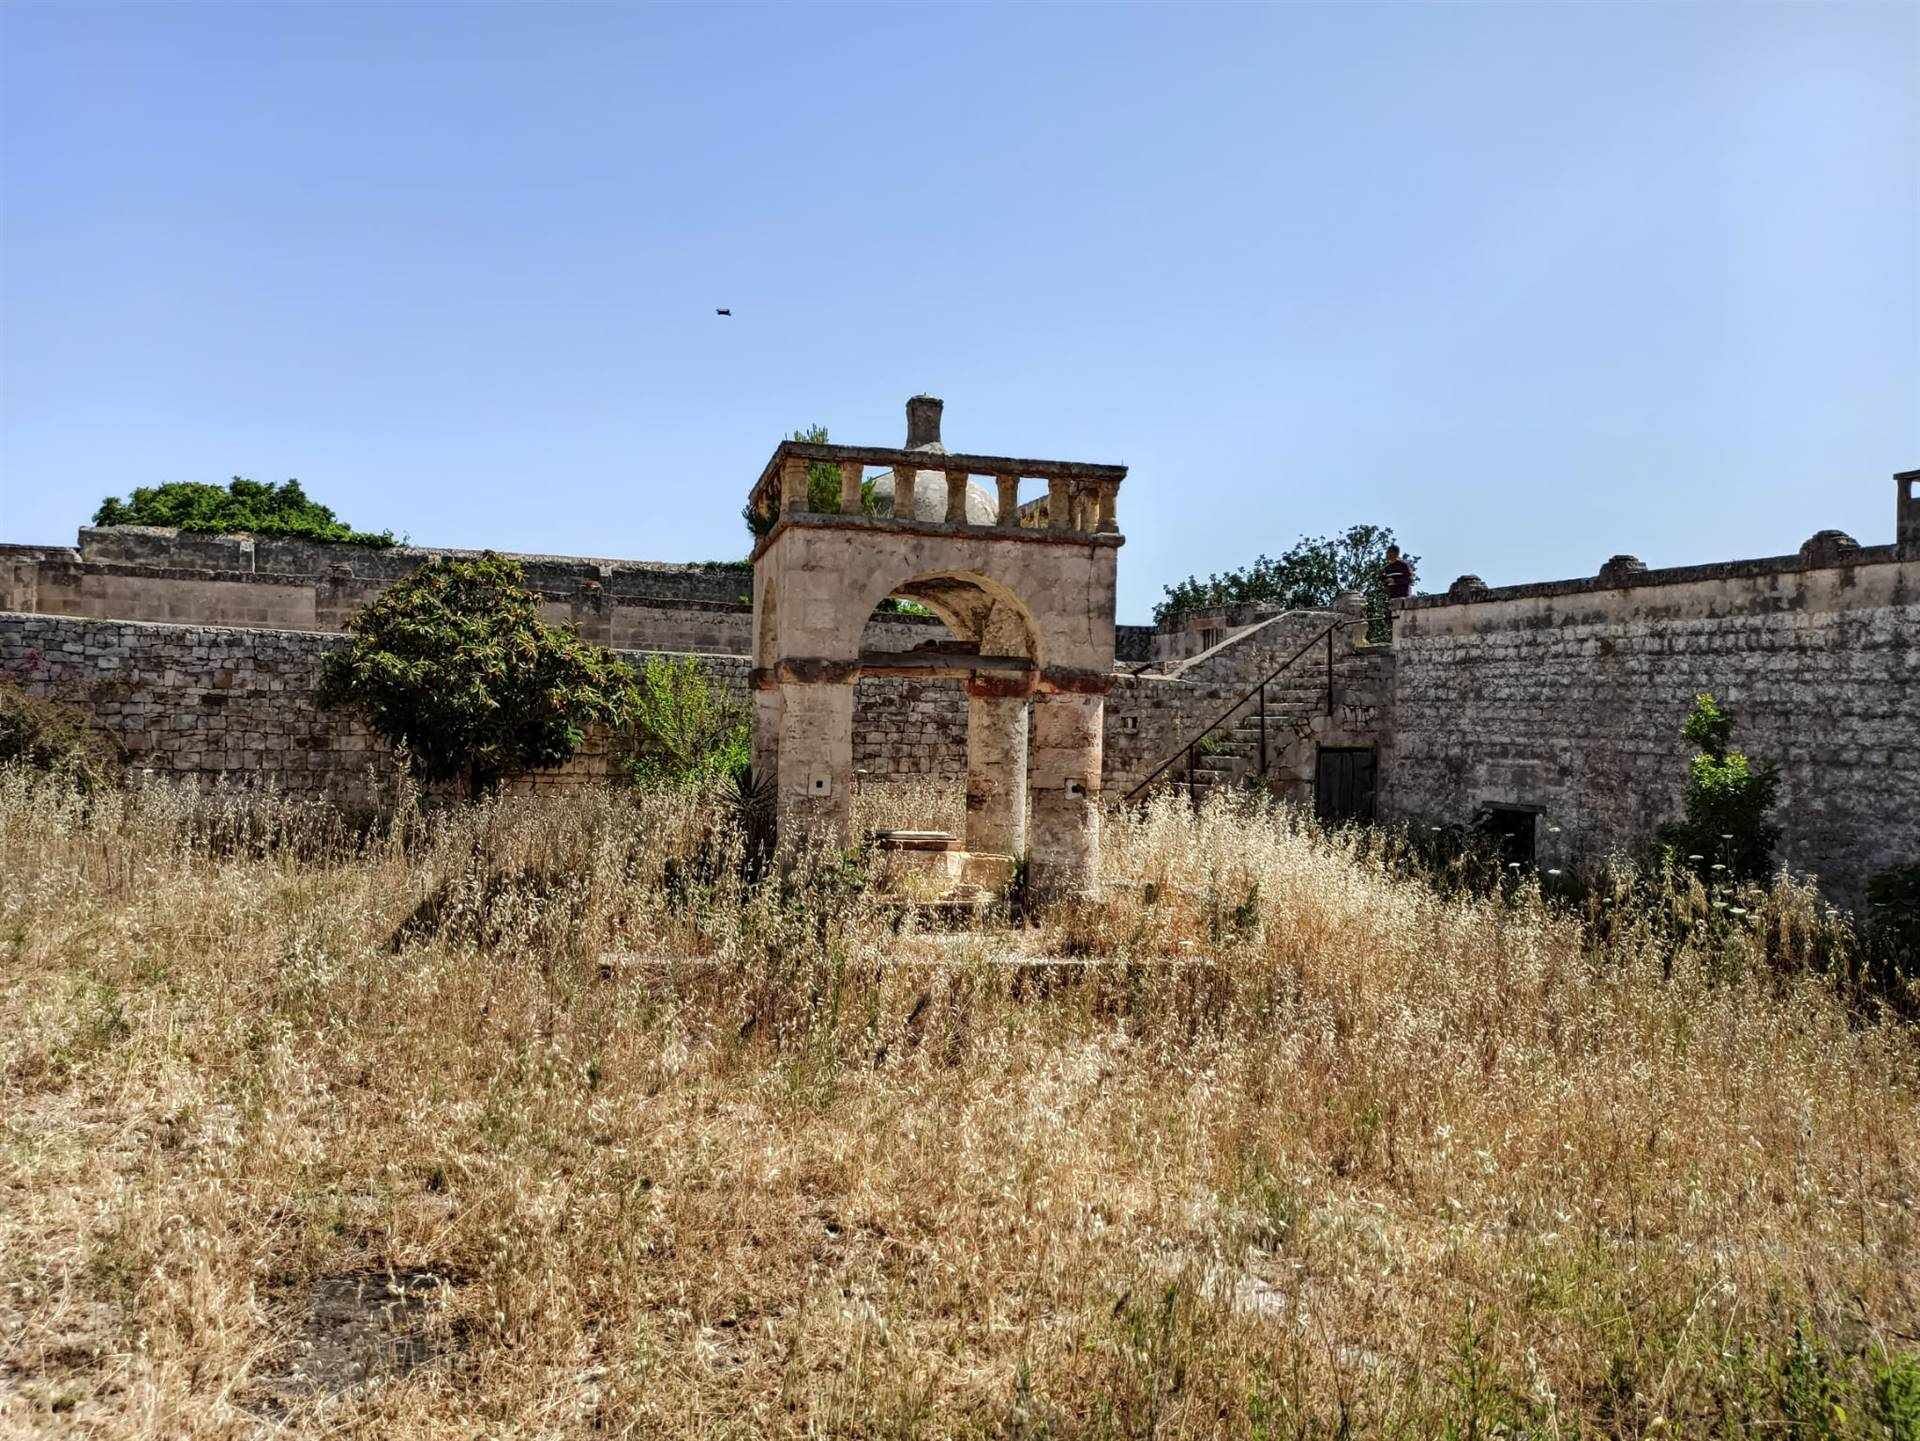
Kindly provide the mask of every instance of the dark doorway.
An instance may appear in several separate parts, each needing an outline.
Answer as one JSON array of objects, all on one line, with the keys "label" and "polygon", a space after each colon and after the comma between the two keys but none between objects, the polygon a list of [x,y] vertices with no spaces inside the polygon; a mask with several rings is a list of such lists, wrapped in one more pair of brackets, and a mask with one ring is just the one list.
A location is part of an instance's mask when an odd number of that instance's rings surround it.
[{"label": "dark doorway", "polygon": [[1370,821],[1374,818],[1376,761],[1373,748],[1323,748],[1318,751],[1315,793],[1316,814],[1324,823],[1335,824],[1352,821]]},{"label": "dark doorway", "polygon": [[1537,812],[1513,807],[1490,806],[1485,811],[1482,827],[1494,841],[1503,861],[1532,867],[1536,857],[1536,830]]}]

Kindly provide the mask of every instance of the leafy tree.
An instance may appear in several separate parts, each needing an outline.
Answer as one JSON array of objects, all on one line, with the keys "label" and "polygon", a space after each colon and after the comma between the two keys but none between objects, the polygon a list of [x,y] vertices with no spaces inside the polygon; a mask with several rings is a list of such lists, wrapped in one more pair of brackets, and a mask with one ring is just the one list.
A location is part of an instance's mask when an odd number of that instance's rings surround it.
[{"label": "leafy tree", "polygon": [[562,764],[576,752],[594,722],[619,727],[631,712],[636,681],[631,668],[569,629],[545,625],[518,563],[489,552],[477,558],[445,558],[430,562],[380,595],[349,622],[350,642],[325,658],[319,694],[322,705],[355,710],[385,740],[406,752],[412,772],[425,781],[465,778],[470,794],[480,794],[506,777]]},{"label": "leafy tree", "polygon": [[[1361,523],[1335,536],[1303,537],[1277,559],[1261,554],[1252,565],[1202,579],[1194,576],[1165,589],[1165,599],[1155,608],[1154,617],[1160,624],[1199,611],[1246,604],[1272,605],[1285,609],[1326,609],[1344,592],[1357,590],[1378,601],[1384,617],[1384,593],[1381,575],[1386,549],[1395,539],[1392,528]],[[1405,557],[1417,566],[1417,556]]]},{"label": "leafy tree", "polygon": [[281,535],[383,548],[395,544],[391,532],[371,533],[356,531],[337,519],[332,509],[308,498],[297,479],[276,485],[234,476],[227,487],[193,482],[175,482],[134,489],[129,500],[107,497],[95,513],[93,523],[98,526],[142,525],[176,527],[184,531],[227,534]]},{"label": "leafy tree", "polygon": [[1772,868],[1772,854],[1782,832],[1768,819],[1778,797],[1779,773],[1773,762],[1756,762],[1731,746],[1734,718],[1708,692],[1697,696],[1681,733],[1700,750],[1691,760],[1683,801],[1686,818],[1663,828],[1660,837],[1707,880],[1719,873],[1735,881],[1764,879]]},{"label": "leafy tree", "polygon": [[747,768],[750,761],[750,721],[745,707],[713,679],[707,668],[694,658],[648,657],[638,676],[626,734],[629,767],[636,780],[675,782],[728,778]]}]

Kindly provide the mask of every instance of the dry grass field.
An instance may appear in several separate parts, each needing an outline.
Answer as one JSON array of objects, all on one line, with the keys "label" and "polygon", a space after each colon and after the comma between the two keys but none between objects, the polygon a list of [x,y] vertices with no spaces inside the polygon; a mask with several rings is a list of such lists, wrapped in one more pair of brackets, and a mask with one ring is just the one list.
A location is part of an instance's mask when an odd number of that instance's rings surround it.
[{"label": "dry grass field", "polygon": [[[354,837],[323,811],[148,787],[83,798],[11,774],[0,789],[0,1434],[136,1437],[1290,1437],[1915,1436],[1920,1414],[1920,1042],[1911,1026],[1850,1005],[1810,959],[1843,942],[1810,894],[1784,884],[1733,913],[1696,896],[1591,896],[1586,915],[1539,896],[1446,894],[1385,856],[1272,811],[1166,807],[1109,822],[1105,901],[949,935],[890,909],[846,862],[813,856],[786,885],[746,886],[719,806],[679,794],[508,801]],[[940,797],[869,797],[872,815],[921,818]]]}]

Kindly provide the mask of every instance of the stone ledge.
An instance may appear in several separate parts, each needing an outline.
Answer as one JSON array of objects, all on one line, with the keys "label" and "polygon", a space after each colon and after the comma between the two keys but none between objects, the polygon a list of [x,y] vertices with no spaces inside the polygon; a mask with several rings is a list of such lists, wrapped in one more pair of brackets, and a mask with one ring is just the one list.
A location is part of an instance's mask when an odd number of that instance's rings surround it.
[{"label": "stone ledge", "polygon": [[1512,600],[1643,589],[1710,581],[1853,569],[1867,565],[1897,564],[1907,559],[1895,545],[1861,546],[1843,561],[1830,565],[1812,565],[1799,554],[1615,573],[1604,576],[1483,588],[1463,588],[1460,592],[1415,596],[1392,603],[1394,612],[1421,611]]}]

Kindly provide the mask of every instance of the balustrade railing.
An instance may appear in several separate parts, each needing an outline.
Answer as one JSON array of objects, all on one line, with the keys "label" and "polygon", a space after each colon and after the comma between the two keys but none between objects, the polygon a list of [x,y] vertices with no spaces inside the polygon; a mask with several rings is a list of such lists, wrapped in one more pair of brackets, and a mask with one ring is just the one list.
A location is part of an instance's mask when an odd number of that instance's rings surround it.
[{"label": "balustrade railing", "polygon": [[[1027,529],[1018,495],[1022,479],[1044,480],[1048,486],[1045,529],[1057,532],[1118,536],[1117,493],[1128,469],[1124,466],[788,440],[777,448],[752,490],[749,507],[769,528],[783,517],[813,513],[808,472],[822,462],[839,468],[838,508],[826,514],[860,515],[865,472],[870,465],[890,469],[893,480],[893,520],[906,525],[914,522],[916,494],[923,471],[943,474],[946,486],[944,525],[988,529]],[[991,526],[976,525],[968,516],[967,499],[973,477],[991,478],[998,498]]]}]

